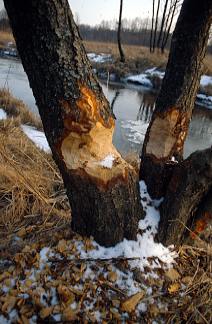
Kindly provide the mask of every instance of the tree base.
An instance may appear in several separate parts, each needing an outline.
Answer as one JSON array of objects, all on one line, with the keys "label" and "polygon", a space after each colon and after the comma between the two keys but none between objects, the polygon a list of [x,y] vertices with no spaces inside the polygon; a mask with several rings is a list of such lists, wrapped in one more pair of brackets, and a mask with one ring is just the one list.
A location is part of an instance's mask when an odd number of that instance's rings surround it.
[{"label": "tree base", "polygon": [[[200,204],[207,195],[211,195],[212,177],[212,148],[201,151],[198,151],[194,153],[176,167],[171,178],[164,201],[161,206],[161,217],[159,225],[158,240],[165,245],[176,244],[181,244],[184,239],[191,233],[196,233],[195,224],[196,224],[194,216]],[[207,199],[212,199],[212,196]]]},{"label": "tree base", "polygon": [[128,172],[126,179],[115,179],[105,187],[99,187],[91,178],[87,176],[83,170],[79,172],[71,171],[63,178],[66,184],[67,192],[71,205],[72,213],[72,229],[83,236],[93,236],[94,238],[99,244],[107,247],[112,246],[120,242],[125,238],[131,240],[135,240],[137,235],[138,223],[144,216],[140,200],[139,189],[137,177],[133,169],[128,170]]}]

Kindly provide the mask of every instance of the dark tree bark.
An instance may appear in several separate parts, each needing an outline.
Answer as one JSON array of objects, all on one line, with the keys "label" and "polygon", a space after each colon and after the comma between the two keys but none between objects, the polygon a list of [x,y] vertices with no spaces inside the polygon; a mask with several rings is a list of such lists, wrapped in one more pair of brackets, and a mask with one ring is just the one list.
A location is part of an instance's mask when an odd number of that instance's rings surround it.
[{"label": "dark tree bark", "polygon": [[119,18],[118,25],[117,38],[118,46],[120,57],[120,62],[125,62],[125,56],[122,48],[121,41],[121,35],[122,19],[122,12],[123,4],[123,0],[120,0],[120,5]]},{"label": "dark tree bark", "polygon": [[161,219],[159,225],[158,237],[160,242],[162,242],[166,245],[173,244],[180,244],[185,237],[188,237],[188,229],[194,230],[195,235],[195,220],[193,216],[203,198],[210,192],[210,199],[212,202],[212,192],[209,190],[212,189],[212,148],[210,148],[205,150],[196,152],[191,155],[185,160],[177,165],[174,171],[167,189],[167,193],[161,207]]},{"label": "dark tree bark", "polygon": [[202,71],[202,64],[206,49],[212,17],[212,0],[202,0],[200,5],[199,1],[185,0],[182,7],[172,39],[170,53],[165,75],[160,92],[157,99],[154,113],[145,138],[141,160],[140,178],[145,180],[149,192],[152,197],[160,197],[164,195],[176,162],[172,162],[173,158],[179,161],[182,161],[184,142],[187,135],[189,124]]},{"label": "dark tree bark", "polygon": [[[112,112],[93,73],[67,1],[68,0],[48,0],[44,1],[34,0],[4,0],[5,5],[11,24],[18,50],[36,100],[42,120],[45,132],[52,151],[53,156],[61,172],[67,192],[72,211],[72,228],[82,235],[91,235],[101,244],[108,246],[112,245],[120,241],[125,237],[129,239],[135,239],[139,219],[142,215],[137,178],[133,168],[124,161],[112,144],[112,138],[114,127],[114,121]],[[101,161],[108,157],[113,157],[110,168]]]},{"label": "dark tree bark", "polygon": [[150,42],[150,53],[153,52],[153,37],[154,23],[154,18],[155,4],[155,0],[153,0],[153,4],[152,15],[152,22],[151,27]]}]

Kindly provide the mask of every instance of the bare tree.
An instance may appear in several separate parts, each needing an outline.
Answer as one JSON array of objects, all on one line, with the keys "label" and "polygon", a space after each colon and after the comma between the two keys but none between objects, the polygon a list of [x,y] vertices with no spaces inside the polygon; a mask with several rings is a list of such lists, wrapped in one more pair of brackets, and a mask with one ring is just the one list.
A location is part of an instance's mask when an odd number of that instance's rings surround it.
[{"label": "bare tree", "polygon": [[154,19],[155,5],[155,0],[153,0],[152,16],[152,18],[151,30],[150,39],[150,52],[153,52],[153,37],[154,23]]},{"label": "bare tree", "polygon": [[[209,0],[202,0],[201,3],[191,0],[184,0],[183,4],[172,39],[170,53],[165,75],[159,95],[156,101],[156,107],[146,135],[142,151],[140,175],[146,182],[148,189],[152,196],[157,197],[166,196],[162,208],[162,216],[160,226],[159,237],[166,243],[178,243],[185,228],[181,223],[188,224],[193,212],[198,205],[203,196],[206,195],[212,183],[212,150],[211,148],[202,153],[196,153],[181,164],[183,157],[183,149],[188,130],[196,95],[198,88],[203,65],[203,60],[206,50],[212,18],[212,2]],[[180,220],[180,224],[175,220]]]},{"label": "bare tree", "polygon": [[120,61],[124,63],[125,61],[125,56],[122,48],[121,41],[121,35],[122,19],[122,12],[123,4],[123,0],[120,0],[120,5],[119,18],[118,25],[117,38],[119,51],[120,57]]},{"label": "bare tree", "polygon": [[166,27],[164,31],[163,36],[161,47],[161,52],[163,53],[169,38],[171,29],[173,22],[174,17],[176,12],[178,2],[180,1],[178,0],[174,0],[173,6],[172,4],[170,7],[170,9],[167,18],[167,22]]},{"label": "bare tree", "polygon": [[159,12],[160,4],[160,0],[158,0],[158,2],[155,21],[154,31],[153,46],[153,52],[154,52],[156,44],[156,40],[157,32],[158,24]]},{"label": "bare tree", "polygon": [[104,96],[101,87],[93,73],[67,1],[63,0],[30,1],[22,0],[15,2],[11,0],[5,0],[5,6],[7,10],[20,55],[37,103],[44,128],[54,158],[62,175],[72,210],[72,228],[79,233],[88,236],[92,235],[98,242],[107,246],[112,245],[126,238],[135,239],[139,218],[143,215],[139,195],[138,178],[133,168],[125,162],[112,143],[112,139],[114,128],[114,118],[108,102]]},{"label": "bare tree", "polygon": [[160,30],[157,42],[157,48],[161,47],[160,46],[160,44],[164,28],[165,21],[167,8],[168,4],[168,0],[166,0],[164,6],[163,14],[161,24]]}]

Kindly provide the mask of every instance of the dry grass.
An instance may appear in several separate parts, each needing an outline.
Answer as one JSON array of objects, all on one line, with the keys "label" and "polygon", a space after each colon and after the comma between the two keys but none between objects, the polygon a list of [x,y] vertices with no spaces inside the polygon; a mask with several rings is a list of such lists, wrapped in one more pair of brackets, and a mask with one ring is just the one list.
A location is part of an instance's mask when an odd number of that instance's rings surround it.
[{"label": "dry grass", "polygon": [[169,309],[170,315],[167,323],[211,323],[212,319],[212,301],[211,297],[212,289],[212,275],[211,277],[212,269],[212,253],[211,246],[204,248],[194,247],[196,246],[183,245],[179,250],[179,257],[177,260],[176,267],[181,276],[180,282],[186,287],[183,291],[179,290],[174,299],[169,301]]},{"label": "dry grass", "polygon": [[8,42],[12,42],[15,43],[14,38],[11,32],[5,31],[0,31],[0,47],[4,47],[6,46]]},{"label": "dry grass", "polygon": [[[126,56],[127,62],[132,62],[132,61],[138,64],[140,60],[143,60],[146,66],[150,67],[151,66],[156,66],[161,68],[165,68],[167,61],[168,57],[168,53],[166,50],[163,55],[159,52],[155,51],[157,52],[150,54],[148,47],[129,45],[123,45],[123,48]],[[87,52],[104,53],[112,54],[116,60],[119,58],[119,54],[117,44],[112,43],[96,42],[84,41],[85,49],[86,47]]]},{"label": "dry grass", "polygon": [[5,245],[11,235],[21,230],[32,232],[36,229],[36,233],[48,229],[50,225],[55,226],[55,224],[62,222],[70,217],[70,213],[63,187],[63,183],[51,156],[39,150],[24,134],[16,124],[16,120],[12,119],[8,119],[0,122],[0,207],[1,211],[0,216],[0,246]]},{"label": "dry grass", "polygon": [[39,117],[35,116],[35,114],[31,112],[25,103],[19,99],[15,98],[10,92],[9,90],[4,89],[0,89],[0,107],[4,109],[8,116],[13,118],[16,119],[16,125],[21,123],[22,124],[27,124],[35,127],[38,129],[42,129],[42,123]]},{"label": "dry grass", "polygon": [[[126,57],[128,63],[133,61],[139,65],[142,60],[145,67],[157,66],[159,68],[165,68],[168,59],[169,51],[165,51],[162,55],[157,49],[155,53],[150,53],[149,48],[140,46],[128,45],[123,45],[123,47]],[[88,41],[84,41],[85,49],[86,47],[87,52],[104,53],[112,54],[116,60],[119,58],[119,54],[117,45],[113,43],[95,42]],[[212,75],[212,54],[207,54],[204,60],[204,66],[203,73],[208,75]]]}]

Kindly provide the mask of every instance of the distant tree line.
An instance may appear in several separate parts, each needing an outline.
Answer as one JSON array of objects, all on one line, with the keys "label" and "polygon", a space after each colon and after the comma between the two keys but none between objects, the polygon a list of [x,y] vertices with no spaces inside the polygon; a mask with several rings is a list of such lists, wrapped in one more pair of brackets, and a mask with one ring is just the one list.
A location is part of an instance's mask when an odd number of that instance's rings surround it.
[{"label": "distant tree line", "polygon": [[[122,26],[123,24],[122,31],[122,44],[144,46],[149,48],[150,37],[151,33],[150,20],[147,18],[143,19],[136,18],[132,20],[123,19]],[[83,24],[80,24],[79,27],[82,38],[86,40],[93,41],[108,42],[117,43],[117,26],[114,26],[113,22],[108,21],[102,21],[102,23],[98,25],[94,26],[87,25]],[[170,37],[167,43],[166,48],[169,48],[170,44]],[[156,33],[157,37],[159,34],[159,30]],[[140,23],[136,23],[139,19]]]},{"label": "distant tree line", "polygon": [[0,12],[0,31],[9,31],[11,30],[9,21],[6,10],[4,9],[3,8]]},{"label": "distant tree line", "polygon": [[[165,5],[162,12],[162,16],[158,16],[158,26],[156,30],[154,24],[152,30],[152,18],[148,17],[143,18],[137,17],[133,19],[129,19],[125,18],[122,19],[122,43],[129,45],[135,45],[149,47],[151,38],[151,33],[155,33],[155,39],[159,40],[161,37],[164,44],[164,34],[168,40],[163,48],[169,49],[171,41],[171,36],[172,34],[170,24],[167,31],[168,22],[167,18],[170,17],[170,6],[165,10]],[[117,31],[118,23],[116,19],[108,21],[104,20],[98,25],[92,26],[84,24],[80,24],[79,17],[77,13],[74,18],[77,22],[80,30],[81,35],[84,40],[92,41],[107,42],[117,43]],[[6,10],[2,9],[0,12],[0,31],[11,31],[10,24],[7,14]],[[207,50],[208,53],[212,54],[212,33],[210,33],[209,42]],[[163,18],[164,10],[165,12],[165,23],[163,23]],[[180,10],[178,6],[176,11],[174,10],[175,13]],[[179,2],[181,0],[177,0],[178,5],[179,7]],[[174,0],[172,0],[172,4],[175,4]],[[164,27],[164,33],[162,36],[163,31]],[[174,8],[172,5],[172,11]],[[159,46],[159,41],[157,41],[157,42]]]}]

